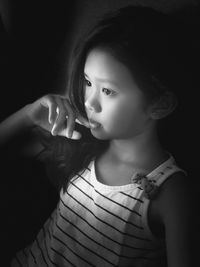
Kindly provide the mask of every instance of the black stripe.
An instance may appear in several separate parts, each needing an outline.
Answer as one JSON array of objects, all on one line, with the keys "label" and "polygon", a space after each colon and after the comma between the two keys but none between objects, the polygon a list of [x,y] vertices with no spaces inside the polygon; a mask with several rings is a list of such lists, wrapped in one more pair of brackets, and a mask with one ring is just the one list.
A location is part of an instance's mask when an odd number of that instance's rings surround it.
[{"label": "black stripe", "polygon": [[31,255],[32,256],[35,263],[36,265],[37,263],[36,259],[31,249],[30,247],[29,251]]},{"label": "black stripe", "polygon": [[[77,178],[83,175],[84,175],[84,174],[87,169],[88,168],[84,169],[79,173],[78,173],[75,175],[73,176],[76,177],[77,175]],[[72,179],[73,181],[73,178]]]},{"label": "black stripe", "polygon": [[51,239],[53,234],[49,232],[51,231],[49,229],[47,230],[49,237],[50,241]]},{"label": "black stripe", "polygon": [[126,196],[138,201],[142,203],[144,203],[144,201],[138,198],[136,198],[126,193],[121,191],[120,193]]},{"label": "black stripe", "polygon": [[[78,257],[82,259],[82,260],[86,262],[92,266],[96,266],[94,265],[91,263],[90,263],[86,260],[77,254],[67,245],[57,237],[54,235],[50,233],[49,229],[48,228],[48,232],[50,240],[51,240],[52,237],[58,241],[59,241],[64,245],[73,253]],[[52,219],[53,221],[53,218]]]},{"label": "black stripe", "polygon": [[[97,193],[108,200],[116,204],[125,209],[130,211],[131,212],[132,212],[141,217],[141,216],[142,215],[137,212],[133,210],[128,208],[128,207],[125,206],[120,203],[113,200],[104,195],[97,190],[96,190],[92,184],[83,177],[84,176],[79,175],[80,179],[81,178],[93,188],[94,188],[94,189],[96,193]],[[134,198],[137,200],[139,199]]]},{"label": "black stripe", "polygon": [[118,256],[120,256],[120,255],[108,248],[104,246],[95,240],[93,239],[85,233],[74,224],[71,222],[61,214],[61,213],[60,211],[60,216],[66,221],[69,223],[80,232],[89,239],[93,242],[97,244],[99,246],[100,246],[114,254]]},{"label": "black stripe", "polygon": [[97,229],[85,219],[72,209],[64,203],[62,199],[60,199],[65,208],[66,208],[75,214],[88,225],[93,229],[103,236],[110,240],[111,241],[115,243],[121,247],[126,247],[131,249],[142,250],[151,251],[155,251],[155,249],[140,248],[132,247],[134,246],[124,244],[117,241],[111,238],[102,232]]},{"label": "black stripe", "polygon": [[56,223],[57,228],[64,234],[70,238],[81,246],[88,250],[92,253],[94,254],[105,261],[113,266],[117,266],[115,265],[108,260],[103,257],[94,251],[84,245],[73,237],[71,236],[67,233]]},{"label": "black stripe", "polygon": [[[70,180],[69,183],[71,183],[77,180],[80,176],[81,175],[83,175],[86,170],[87,169],[83,169],[81,173],[80,174],[78,173],[73,176]],[[67,189],[68,191],[68,188]]]},{"label": "black stripe", "polygon": [[100,246],[112,253],[119,257],[130,259],[138,259],[143,257],[133,257],[129,256],[121,255],[110,249],[101,244],[95,240],[91,238],[91,237],[86,234],[79,228],[74,224],[71,222],[61,214],[61,213],[60,211],[60,216],[67,222],[69,223],[80,232],[89,239],[95,243],[99,246]]},{"label": "black stripe", "polygon": [[[59,207],[59,202],[56,208],[56,213],[55,211],[54,216],[51,215],[50,217],[51,221],[51,225],[52,223],[51,228],[53,228],[53,225],[57,219],[57,211]],[[55,219],[55,220],[54,221],[54,219]]]},{"label": "black stripe", "polygon": [[131,234],[129,234],[125,232],[120,231],[120,230],[107,222],[102,220],[99,218],[89,209],[80,202],[70,194],[68,193],[70,192],[66,192],[71,198],[84,208],[90,213],[98,220],[102,222],[104,224],[105,224],[118,232],[122,234],[136,239],[150,242],[151,240],[146,238],[142,238]]},{"label": "black stripe", "polygon": [[54,235],[53,234],[53,238],[60,242],[61,243],[66,247],[69,249],[67,250],[70,250],[75,256],[76,254],[76,258],[77,257],[84,261],[91,266],[94,266],[95,267],[95,265],[91,263],[76,253],[66,244],[64,242]]},{"label": "black stripe", "polygon": [[[44,227],[42,228],[45,241],[46,242],[44,242],[47,255],[50,262],[55,266],[59,267],[60,266],[56,264],[51,258],[49,254],[48,248],[47,245],[46,233]],[[51,239],[51,237],[49,236],[50,241]]]},{"label": "black stripe", "polygon": [[[127,207],[109,198],[102,194],[98,191],[95,189],[96,192],[103,197],[118,205],[127,210],[134,213],[139,216],[142,217],[140,216],[142,215],[137,212],[131,209],[130,209]],[[140,227],[140,229],[144,229],[142,228]]]},{"label": "black stripe", "polygon": [[79,173],[78,175],[79,177],[83,179],[87,184],[88,182],[88,186],[89,185],[93,188],[95,187],[81,175]]},{"label": "black stripe", "polygon": [[48,265],[44,256],[43,251],[40,246],[38,240],[38,238],[36,238],[36,242],[39,249],[41,253],[43,260],[45,263],[47,267],[49,267],[49,265]]},{"label": "black stripe", "polygon": [[51,248],[52,250],[60,256],[64,258],[68,263],[75,267],[77,266],[75,265],[67,259],[64,255],[57,251],[52,247]]},{"label": "black stripe", "polygon": [[[93,251],[92,250],[81,243],[76,239],[68,234],[57,224],[56,225],[57,227],[61,232],[69,237],[81,246],[85,248],[99,257],[111,264],[110,262],[111,261],[109,261],[95,252]],[[108,249],[109,251],[114,253],[117,256],[121,258],[132,259],[139,259],[150,260],[154,260],[156,259],[150,258],[139,256],[133,257],[122,255],[120,255]],[[67,220],[70,224],[71,224],[71,222]],[[117,265],[113,265],[113,264],[111,265],[115,266]],[[55,234],[54,237],[56,238]],[[76,228],[79,230],[77,227]]]},{"label": "black stripe", "polygon": [[16,254],[15,258],[19,265],[19,266],[23,267],[22,263],[20,261],[17,256]]},{"label": "black stripe", "polygon": [[95,202],[93,198],[88,195],[81,189],[77,186],[71,182],[69,183],[71,184],[84,194],[86,196],[93,201],[94,204],[98,207],[106,212],[122,221],[135,227],[139,229],[143,230],[145,229],[141,226],[139,226],[131,222],[127,221],[115,214],[110,211],[109,211],[101,206]]}]

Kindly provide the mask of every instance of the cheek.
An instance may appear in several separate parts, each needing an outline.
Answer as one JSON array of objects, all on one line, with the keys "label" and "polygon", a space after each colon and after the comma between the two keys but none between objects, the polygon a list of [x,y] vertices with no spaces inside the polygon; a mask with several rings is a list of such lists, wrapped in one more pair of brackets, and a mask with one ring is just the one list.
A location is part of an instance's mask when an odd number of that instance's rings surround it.
[{"label": "cheek", "polygon": [[143,117],[140,113],[139,113],[134,110],[126,109],[123,110],[123,111],[118,114],[115,114],[118,116],[113,116],[113,126],[120,127],[121,129],[128,130],[133,128],[134,127],[138,127],[141,123],[142,125]]},{"label": "cheek", "polygon": [[144,113],[143,107],[142,106],[139,102],[131,100],[132,99],[121,99],[123,100],[115,101],[112,103],[107,103],[107,105],[105,107],[105,115],[106,113],[108,117],[110,117],[117,122],[122,121],[127,121],[134,120],[138,117]]},{"label": "cheek", "polygon": [[134,101],[127,100],[122,102],[120,102],[115,105],[111,104],[107,104],[107,105],[105,113],[105,126],[107,126],[110,130],[114,130],[120,132],[130,132],[139,131],[144,125],[147,119],[147,117],[145,113],[143,105],[139,105],[139,104],[134,102]]}]

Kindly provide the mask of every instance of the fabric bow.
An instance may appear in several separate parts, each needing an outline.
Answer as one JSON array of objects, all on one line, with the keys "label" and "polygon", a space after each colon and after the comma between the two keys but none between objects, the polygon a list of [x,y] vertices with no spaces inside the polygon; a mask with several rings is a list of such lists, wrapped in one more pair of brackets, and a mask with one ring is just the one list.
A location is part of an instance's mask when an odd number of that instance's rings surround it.
[{"label": "fabric bow", "polygon": [[154,183],[157,181],[148,179],[146,175],[137,173],[132,179],[132,182],[139,184],[144,191],[144,196],[149,199],[153,199],[157,194],[159,190],[159,187]]}]

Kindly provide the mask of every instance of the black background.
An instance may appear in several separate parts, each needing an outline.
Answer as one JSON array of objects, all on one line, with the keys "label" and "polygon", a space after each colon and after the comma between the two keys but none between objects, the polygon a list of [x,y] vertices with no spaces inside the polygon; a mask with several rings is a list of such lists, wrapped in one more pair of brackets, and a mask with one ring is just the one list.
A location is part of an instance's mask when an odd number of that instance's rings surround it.
[{"label": "black background", "polygon": [[[78,36],[100,15],[106,11],[131,3],[135,4],[137,1],[92,1],[65,0],[56,1],[34,0],[24,1],[5,0],[0,3],[1,18],[0,23],[0,121],[26,104],[47,93],[64,93],[66,85],[68,61],[72,45]],[[32,240],[57,203],[58,195],[54,188],[49,182],[44,169],[40,163],[24,155],[20,152],[29,137],[28,134],[17,138],[1,150],[0,161],[0,190],[1,198],[0,209],[1,215],[0,219],[2,224],[0,233],[1,245],[1,266],[6,266],[15,251],[22,248]],[[180,104],[176,113],[164,122],[163,128],[166,147],[175,155],[180,165],[189,173],[188,177],[194,186],[194,192],[197,196],[193,201],[198,201],[199,188],[200,184],[198,172],[199,151],[198,147],[199,101],[199,51],[200,39],[199,35],[200,17],[199,6],[187,7],[181,11],[184,2],[192,4],[192,1],[180,1],[160,1],[156,8],[168,12],[179,11],[179,16],[186,30],[186,39],[190,47],[183,56],[191,81],[191,87],[183,88],[180,97]],[[147,2],[154,6],[154,1],[140,1],[141,5]],[[195,202],[196,207],[199,202]]]}]

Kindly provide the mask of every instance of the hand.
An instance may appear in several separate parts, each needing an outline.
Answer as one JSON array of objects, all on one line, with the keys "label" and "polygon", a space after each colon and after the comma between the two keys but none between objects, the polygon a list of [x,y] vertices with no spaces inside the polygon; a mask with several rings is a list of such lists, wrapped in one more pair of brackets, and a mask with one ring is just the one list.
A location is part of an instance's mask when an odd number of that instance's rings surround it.
[{"label": "hand", "polygon": [[44,129],[51,132],[54,136],[56,135],[63,136],[74,139],[81,139],[81,134],[74,130],[75,126],[75,122],[83,125],[89,128],[89,122],[84,118],[75,114],[68,99],[62,96],[58,95],[46,95],[31,104],[27,105],[26,110],[26,114],[30,122],[34,125],[39,126]]}]

